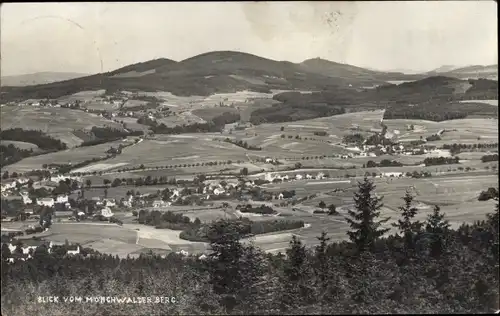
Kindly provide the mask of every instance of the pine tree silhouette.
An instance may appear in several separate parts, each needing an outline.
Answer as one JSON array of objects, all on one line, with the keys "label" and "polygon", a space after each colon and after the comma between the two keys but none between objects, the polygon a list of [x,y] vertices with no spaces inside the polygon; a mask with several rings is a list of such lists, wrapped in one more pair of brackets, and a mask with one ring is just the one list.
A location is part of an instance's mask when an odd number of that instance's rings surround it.
[{"label": "pine tree silhouette", "polygon": [[381,228],[381,225],[389,220],[391,218],[386,218],[379,221],[375,221],[380,215],[379,209],[384,205],[381,202],[382,198],[377,197],[372,194],[375,189],[375,185],[365,177],[363,181],[358,183],[358,192],[354,193],[355,209],[348,211],[348,217],[345,218],[351,228],[347,233],[350,239],[357,247],[360,252],[372,249],[375,241],[389,231],[389,228]]}]

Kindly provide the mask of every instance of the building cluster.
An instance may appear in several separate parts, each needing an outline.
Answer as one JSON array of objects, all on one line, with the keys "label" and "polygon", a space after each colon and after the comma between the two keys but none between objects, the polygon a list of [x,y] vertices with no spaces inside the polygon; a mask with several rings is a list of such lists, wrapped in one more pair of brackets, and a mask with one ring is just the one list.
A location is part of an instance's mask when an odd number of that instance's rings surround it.
[{"label": "building cluster", "polygon": [[[55,246],[60,246],[64,244],[60,243],[55,243],[51,241],[49,242],[37,239],[23,239],[15,242],[10,239],[6,244],[9,250],[10,255],[7,259],[7,263],[14,263],[17,261],[25,261],[33,259],[36,255],[37,248],[44,246],[47,251],[50,255],[54,250]],[[66,256],[80,255],[81,249],[79,245],[74,245],[72,246],[66,246]],[[2,243],[5,241],[3,239]]]}]

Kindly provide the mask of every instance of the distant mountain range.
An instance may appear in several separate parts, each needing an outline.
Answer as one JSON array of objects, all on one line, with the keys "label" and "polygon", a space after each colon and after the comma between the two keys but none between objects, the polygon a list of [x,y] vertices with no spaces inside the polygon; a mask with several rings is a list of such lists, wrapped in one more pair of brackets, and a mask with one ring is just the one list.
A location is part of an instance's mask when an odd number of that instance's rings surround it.
[{"label": "distant mountain range", "polygon": [[0,86],[25,86],[45,84],[77,78],[85,76],[88,76],[88,74],[81,73],[61,72],[40,72],[36,73],[19,75],[5,76],[1,76],[0,81]]},{"label": "distant mountain range", "polygon": [[[167,91],[177,95],[210,95],[214,93],[228,93],[245,90],[268,92],[272,89],[285,90],[331,91],[341,89],[359,89],[365,87],[383,85],[390,81],[413,81],[436,75],[436,71],[422,74],[405,74],[401,72],[389,72],[372,70],[317,58],[298,63],[272,60],[245,53],[230,51],[216,51],[195,56],[179,62],[163,58],[134,64],[109,72],[82,77],[72,78],[70,73],[63,81],[20,87],[8,87],[8,81],[2,81],[1,93],[4,101],[34,98],[55,98],[85,90],[105,89],[109,91],[125,90],[132,91]],[[496,70],[496,66],[471,66],[440,73],[441,76],[464,78],[471,74],[490,74]]]},{"label": "distant mountain range", "polygon": [[427,73],[429,75],[438,75],[436,74],[462,79],[476,79],[480,78],[497,80],[498,76],[498,65],[496,64],[494,65],[473,65],[464,67],[448,66],[443,66]]},{"label": "distant mountain range", "polygon": [[104,89],[108,90],[167,91],[177,95],[208,95],[219,92],[229,93],[241,90],[268,92],[272,89],[283,90],[329,90],[341,87],[357,88],[384,84],[389,80],[412,80],[420,78],[410,75],[374,71],[349,65],[337,63],[321,59],[315,59],[307,60],[301,63],[293,63],[286,61],[276,61],[245,53],[228,51],[217,51],[199,55],[179,62],[163,58],[130,65],[110,72],[57,82],[33,86],[19,87],[8,87],[2,85],[1,90],[3,99],[7,101],[20,99],[37,98],[55,98],[85,90]]}]

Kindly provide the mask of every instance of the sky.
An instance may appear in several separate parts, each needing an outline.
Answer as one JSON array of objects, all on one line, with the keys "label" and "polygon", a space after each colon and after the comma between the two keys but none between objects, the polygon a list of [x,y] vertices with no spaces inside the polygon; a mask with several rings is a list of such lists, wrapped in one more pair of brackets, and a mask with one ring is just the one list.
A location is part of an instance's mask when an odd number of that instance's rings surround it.
[{"label": "sky", "polygon": [[130,64],[158,58],[167,58],[179,61],[205,52],[223,50],[241,51],[272,59],[297,62],[316,57],[373,69],[427,71],[446,65],[460,66],[497,64],[497,4],[493,1],[331,2],[233,2],[103,3],[3,3],[0,8],[1,76],[49,71],[58,72],[94,73],[110,71]]}]

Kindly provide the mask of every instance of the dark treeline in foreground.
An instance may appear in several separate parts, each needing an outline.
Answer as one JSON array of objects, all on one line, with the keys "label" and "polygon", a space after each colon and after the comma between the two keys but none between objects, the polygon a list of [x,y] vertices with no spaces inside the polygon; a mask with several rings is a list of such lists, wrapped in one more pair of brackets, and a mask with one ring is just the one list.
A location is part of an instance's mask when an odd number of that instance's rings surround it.
[{"label": "dark treeline in foreground", "polygon": [[[236,221],[219,220],[208,227],[206,233],[212,250],[206,259],[170,254],[165,259],[148,254],[135,259],[121,259],[107,255],[94,255],[66,257],[56,252],[49,254],[42,248],[38,248],[32,260],[11,264],[2,259],[2,315],[163,315],[186,314],[301,314],[444,313],[472,313],[491,312],[498,308],[499,269],[498,244],[498,208],[484,220],[453,230],[438,207],[422,222],[416,220],[417,209],[413,207],[411,194],[407,193],[400,209],[400,214],[393,225],[399,234],[383,238],[388,229],[381,226],[387,219],[380,219],[381,200],[375,196],[373,184],[365,178],[354,197],[355,207],[345,216],[351,228],[348,232],[349,241],[331,242],[325,232],[318,239],[320,244],[313,249],[306,248],[296,236],[291,240],[285,255],[265,254],[251,243],[242,242],[240,224]],[[47,304],[36,303],[37,296],[175,296],[179,302],[173,304]],[[5,244],[2,248],[2,258],[9,257],[9,250]]]}]

